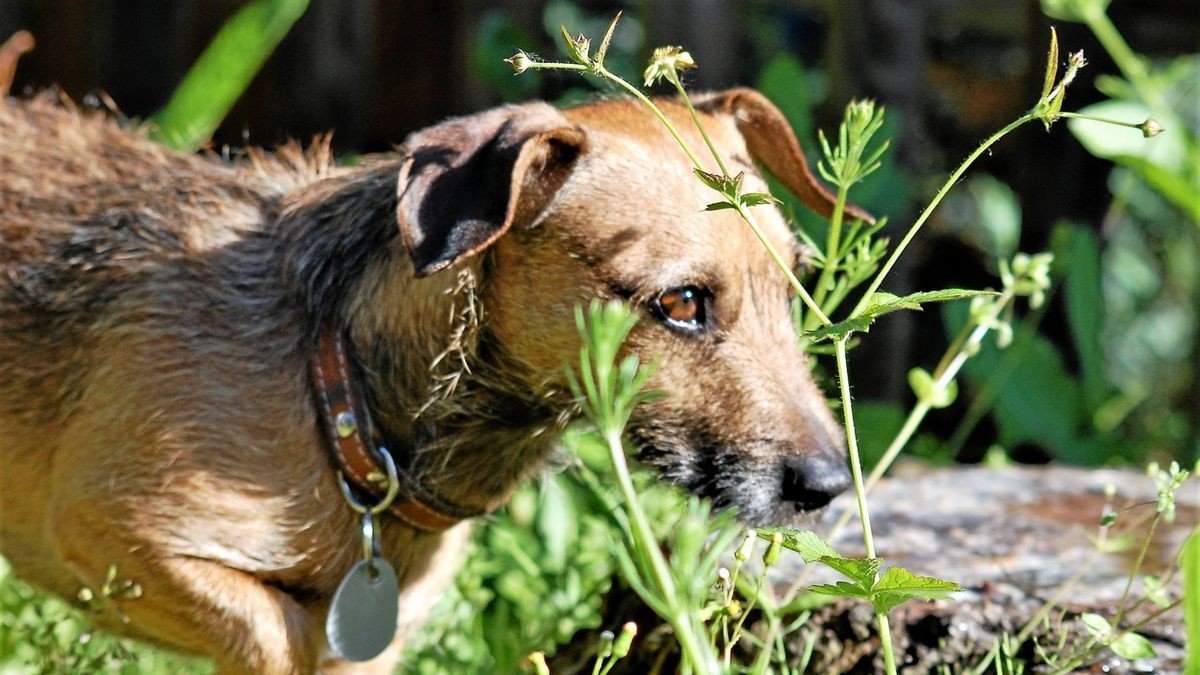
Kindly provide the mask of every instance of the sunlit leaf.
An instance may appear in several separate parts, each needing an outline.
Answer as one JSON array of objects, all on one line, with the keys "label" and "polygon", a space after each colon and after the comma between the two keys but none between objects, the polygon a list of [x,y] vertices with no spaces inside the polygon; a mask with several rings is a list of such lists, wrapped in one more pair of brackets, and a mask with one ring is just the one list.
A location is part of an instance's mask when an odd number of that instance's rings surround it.
[{"label": "sunlit leaf", "polygon": [[1107,646],[1117,655],[1129,660],[1151,658],[1157,655],[1148,639],[1138,633],[1128,632]]},{"label": "sunlit leaf", "polygon": [[873,602],[878,613],[885,613],[894,607],[910,599],[934,600],[947,598],[949,594],[963,590],[957,583],[926,576],[920,576],[900,567],[889,567],[873,587]]}]

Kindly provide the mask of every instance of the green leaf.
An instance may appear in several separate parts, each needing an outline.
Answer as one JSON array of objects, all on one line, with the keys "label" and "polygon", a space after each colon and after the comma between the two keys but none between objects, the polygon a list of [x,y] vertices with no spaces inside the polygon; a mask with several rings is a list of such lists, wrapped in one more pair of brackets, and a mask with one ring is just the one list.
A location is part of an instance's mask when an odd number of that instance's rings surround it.
[{"label": "green leaf", "polygon": [[693,169],[693,173],[708,187],[727,196],[732,197],[739,194],[741,189],[741,185],[744,179],[744,172],[741,172],[735,176],[728,176],[720,174],[706,172],[699,169]]},{"label": "green leaf", "polygon": [[761,539],[770,541],[774,533],[779,533],[783,535],[782,546],[799,554],[806,563],[815,562],[824,557],[838,557],[836,550],[812,531],[800,531],[783,528],[760,528],[755,531]]},{"label": "green leaf", "polygon": [[856,332],[867,332],[868,328],[874,321],[874,317],[868,316],[860,316],[829,325],[821,327],[804,334],[805,338],[814,343],[827,340],[836,342],[844,339]]},{"label": "green leaf", "polygon": [[870,593],[865,589],[850,582],[840,581],[834,584],[825,584],[815,585],[808,588],[809,591],[818,594],[861,599],[866,600],[870,598]]},{"label": "green leaf", "polygon": [[1128,632],[1107,646],[1117,655],[1129,660],[1152,658],[1157,654],[1151,643],[1143,636],[1137,633]]},{"label": "green leaf", "polygon": [[1184,593],[1182,600],[1185,626],[1187,635],[1187,643],[1191,645],[1184,670],[1187,675],[1200,675],[1200,591],[1195,589],[1200,589],[1200,525],[1198,525],[1183,545],[1180,555],[1180,567],[1182,572]]},{"label": "green leaf", "polygon": [[1056,260],[1065,268],[1064,287],[1068,322],[1078,358],[1085,404],[1089,410],[1097,410],[1109,396],[1105,372],[1107,367],[1100,340],[1104,328],[1100,249],[1096,234],[1084,228],[1061,225],[1056,227],[1053,236]]},{"label": "green leaf", "polygon": [[913,310],[920,310],[923,304],[935,302],[944,302],[981,296],[995,296],[999,294],[994,291],[951,288],[935,291],[920,292],[901,297],[886,292],[878,292],[873,295],[869,303],[862,313],[863,316],[878,317],[892,312],[906,309]]},{"label": "green leaf", "polygon": [[715,211],[729,209],[736,209],[737,207],[735,204],[728,201],[717,202],[711,203],[705,206],[704,211]]},{"label": "green leaf", "polygon": [[152,118],[154,138],[174,148],[193,150],[206,142],[250,83],[268,57],[308,6],[308,0],[257,0],[244,7],[225,23],[191,68],[164,108]]},{"label": "green leaf", "polygon": [[817,561],[842,574],[867,589],[874,583],[883,562],[878,558],[845,558],[838,556],[823,556]]},{"label": "green leaf", "polygon": [[[1090,420],[1084,405],[1082,390],[1078,381],[1068,373],[1061,354],[1049,340],[1036,332],[1036,328],[1027,320],[1018,327],[1011,347],[1001,351],[990,341],[985,341],[977,354],[967,361],[963,371],[972,387],[978,392],[977,401],[983,396],[984,410],[990,410],[999,430],[998,444],[1011,448],[1023,443],[1031,443],[1049,450],[1057,459],[1078,464],[1094,464],[1111,458],[1114,448],[1104,444],[1100,438],[1081,433]],[[951,338],[958,333],[967,315],[966,307],[956,307],[944,314],[947,334]]]},{"label": "green leaf", "polygon": [[1112,630],[1111,626],[1107,619],[1100,615],[1095,613],[1083,613],[1080,618],[1085,628],[1091,636],[1103,643],[1107,643]]},{"label": "green leaf", "polygon": [[908,600],[918,598],[928,600],[946,599],[951,593],[962,591],[961,586],[955,583],[927,576],[920,576],[900,567],[889,567],[872,588],[873,596],[872,601],[878,613],[886,613],[896,606]]},{"label": "green leaf", "polygon": [[741,200],[744,205],[749,206],[754,206],[768,204],[780,203],[780,200],[767,193],[746,193],[741,195]]},{"label": "green leaf", "polygon": [[810,331],[803,336],[813,343],[826,340],[839,341],[856,332],[866,332],[877,317],[903,309],[920,309],[923,303],[948,301],[986,295],[994,296],[999,294],[993,291],[968,290],[964,289],[946,289],[938,291],[921,292],[902,297],[884,292],[877,292],[872,297],[872,301],[860,315]]}]

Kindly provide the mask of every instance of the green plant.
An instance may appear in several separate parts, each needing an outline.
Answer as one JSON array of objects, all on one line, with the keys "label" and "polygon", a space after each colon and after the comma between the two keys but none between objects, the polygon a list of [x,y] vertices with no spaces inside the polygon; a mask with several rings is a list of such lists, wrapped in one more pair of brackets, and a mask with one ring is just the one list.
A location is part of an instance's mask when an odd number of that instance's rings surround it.
[{"label": "green plant", "polygon": [[190,70],[167,104],[152,120],[152,135],[163,143],[179,149],[194,150],[208,140],[266,60],[308,6],[308,0],[255,0],[239,10],[236,15],[226,22]]},{"label": "green plant", "polygon": [[[1200,185],[1200,119],[1189,111],[1191,89],[1200,73],[1200,57],[1193,54],[1157,63],[1132,52],[1105,12],[1108,3],[1094,0],[1048,0],[1042,4],[1050,16],[1089,25],[1124,76],[1100,75],[1095,84],[1109,99],[1062,116],[1085,151],[1115,164],[1110,177],[1111,202],[1099,228],[1064,222],[1055,226],[1050,247],[1056,255],[1054,277],[1062,281],[1051,291],[1065,310],[1070,342],[1053,341],[1037,329],[1043,315],[1038,311],[1023,319],[1014,348],[1002,354],[986,348],[964,371],[975,392],[971,404],[948,443],[948,453],[957,454],[978,424],[989,414],[998,431],[997,443],[1006,448],[1032,442],[1056,458],[1083,465],[1119,461],[1142,463],[1151,458],[1186,460],[1200,456],[1196,427],[1190,404],[1198,394],[1194,355],[1200,347],[1200,334],[1195,311],[1200,293],[1196,251],[1200,249],[1200,223],[1195,196]],[[1019,232],[1019,212],[1016,219],[1001,217],[991,231]],[[991,205],[1008,200],[1001,210],[1016,210],[1015,197],[991,190]],[[947,331],[956,331],[963,317],[947,314]],[[1028,403],[1038,398],[1053,398],[1059,405],[1036,407]],[[1133,120],[1122,130],[1109,124],[1117,117]]]},{"label": "green plant", "polygon": [[[866,330],[877,317],[902,309],[920,309],[923,303],[973,297],[974,325],[955,342],[939,370],[940,378],[918,369],[910,377],[920,403],[894,446],[898,453],[928,409],[947,405],[953,397],[952,378],[989,330],[1000,329],[1002,341],[1012,337],[1008,322],[998,316],[1017,295],[1029,297],[1035,306],[1042,304],[1048,284],[1049,256],[1017,256],[1010,268],[1002,263],[1003,301],[987,305],[987,293],[955,289],[898,297],[878,291],[885,278],[938,204],[976,158],[1007,133],[1035,119],[1048,127],[1067,114],[1062,111],[1066,90],[1085,63],[1082,53],[1071,54],[1061,80],[1058,76],[1058,43],[1053,31],[1042,93],[1034,108],[986,140],[953,173],[884,262],[883,248],[870,243],[871,229],[855,224],[842,242],[843,217],[849,188],[877,169],[885,147],[871,147],[871,137],[882,125],[881,112],[868,102],[850,104],[835,147],[821,136],[824,159],[819,170],[838,190],[823,255],[816,262],[821,271],[815,294],[810,295],[762,234],[750,209],[776,200],[768,194],[743,192],[741,176],[731,176],[700,122],[678,74],[695,66],[690,54],[675,46],[656,50],[644,75],[647,86],[663,79],[675,87],[720,172],[709,172],[666,116],[645,94],[604,67],[604,58],[620,15],[609,26],[594,55],[588,38],[561,30],[570,62],[539,62],[522,50],[506,61],[520,74],[531,69],[575,70],[618,86],[639,100],[661,121],[680,146],[700,180],[720,197],[706,210],[735,210],[785,274],[809,315],[799,323],[812,329],[804,336],[810,341],[832,341],[866,558],[849,564],[829,548],[810,558],[836,568],[851,580],[821,590],[872,600],[875,605],[883,656],[889,674],[896,671],[886,612],[909,593],[944,593],[955,586],[893,567],[880,577],[882,566],[875,556],[848,377],[847,354],[850,337]],[[588,349],[598,349],[599,329],[580,320],[585,343],[581,384],[572,378],[572,386],[588,414],[607,439],[619,476],[626,472],[619,433],[645,376],[631,356],[619,368],[610,363],[599,385],[591,369],[599,363],[589,359]],[[631,481],[620,481],[632,524],[629,551],[643,555],[640,567],[626,570],[627,578],[653,582],[653,588],[638,588],[640,594],[675,628],[688,664],[699,669],[710,663],[696,645],[696,627],[686,612],[687,604],[671,582],[671,570],[649,537],[650,531],[641,522]],[[873,277],[847,318],[835,323],[828,317],[856,285]],[[633,323],[613,317],[613,333],[623,338]],[[604,350],[615,359],[616,346]]]},{"label": "green plant", "polygon": [[212,668],[202,661],[164,653],[128,640],[111,637],[90,627],[95,598],[116,597],[135,600],[141,589],[131,581],[119,579],[116,568],[110,568],[105,583],[98,589],[80,588],[74,607],[42,593],[13,577],[6,562],[0,558],[0,671],[13,674],[66,675],[91,675],[102,672],[134,672],[149,675],[184,672],[206,673]]}]

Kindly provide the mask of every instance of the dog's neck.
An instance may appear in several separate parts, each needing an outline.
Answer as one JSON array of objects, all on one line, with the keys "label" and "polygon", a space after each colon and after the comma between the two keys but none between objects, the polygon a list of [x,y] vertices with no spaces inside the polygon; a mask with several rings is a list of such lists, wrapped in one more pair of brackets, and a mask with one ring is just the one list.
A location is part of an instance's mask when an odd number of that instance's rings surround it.
[{"label": "dog's neck", "polygon": [[285,253],[285,271],[308,318],[310,346],[326,323],[345,326],[355,371],[376,426],[398,461],[429,493],[467,510],[486,510],[505,500],[512,490],[541,466],[566,418],[544,393],[517,382],[502,348],[490,336],[482,304],[486,295],[485,254],[458,268],[417,279],[395,225],[397,163],[389,162],[313,184],[285,204],[278,231]]}]

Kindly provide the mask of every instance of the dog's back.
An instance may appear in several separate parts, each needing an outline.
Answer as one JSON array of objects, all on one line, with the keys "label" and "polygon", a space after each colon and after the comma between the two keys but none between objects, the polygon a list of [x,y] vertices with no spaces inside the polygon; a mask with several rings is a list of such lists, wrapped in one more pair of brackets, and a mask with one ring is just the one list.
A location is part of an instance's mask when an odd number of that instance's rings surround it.
[{"label": "dog's back", "polygon": [[104,115],[83,113],[47,94],[25,102],[0,102],[0,359],[6,374],[0,381],[0,409],[30,417],[27,422],[45,421],[60,415],[83,383],[74,382],[98,324],[137,321],[136,317],[120,316],[120,305],[143,308],[160,304],[143,298],[121,304],[148,290],[147,279],[192,268],[193,276],[206,254],[260,229],[275,215],[281,196],[329,172],[324,149],[307,157],[289,148],[280,159],[254,156],[239,166],[175,152],[120,127]]},{"label": "dog's back", "polygon": [[[104,462],[89,446],[116,456],[166,435],[177,435],[179,447],[210,447],[214,444],[186,443],[185,436],[219,436],[222,421],[235,429],[248,381],[279,388],[281,378],[299,379],[281,367],[298,335],[291,327],[270,227],[287,195],[331,172],[324,145],[307,155],[292,147],[275,156],[253,155],[237,163],[174,152],[118,125],[104,114],[82,112],[48,94],[26,101],[0,100],[0,374],[0,549],[21,570],[37,569],[60,555],[51,546],[56,495],[48,487],[69,464],[94,463],[94,479],[105,475]],[[131,465],[103,481],[162,482],[161,465]],[[60,593],[72,595],[77,580],[40,579]],[[85,484],[72,491],[81,497],[94,493],[99,507],[104,487]],[[204,429],[185,417],[203,406]],[[213,409],[214,397],[228,409]],[[244,369],[230,372],[230,362]]]}]

